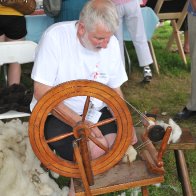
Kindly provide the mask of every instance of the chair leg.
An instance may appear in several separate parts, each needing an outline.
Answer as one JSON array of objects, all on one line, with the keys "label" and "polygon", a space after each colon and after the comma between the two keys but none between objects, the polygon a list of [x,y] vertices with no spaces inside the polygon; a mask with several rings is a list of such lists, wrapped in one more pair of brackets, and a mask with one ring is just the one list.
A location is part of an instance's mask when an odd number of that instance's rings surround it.
[{"label": "chair leg", "polygon": [[143,186],[142,188],[141,186],[142,196],[149,196],[149,195],[148,191],[147,186]]},{"label": "chair leg", "polygon": [[185,65],[186,63],[187,65],[187,62],[185,54],[183,48],[182,43],[180,39],[179,31],[176,23],[176,20],[171,20],[172,25],[173,29],[173,32],[171,36],[167,45],[167,49],[170,49],[174,38],[175,38],[178,49],[178,51]]},{"label": "chair leg", "polygon": [[157,72],[158,76],[160,74],[159,70],[159,66],[157,62],[156,56],[154,50],[154,48],[151,41],[152,40],[148,41],[148,43],[150,50],[153,60],[153,63]]},{"label": "chair leg", "polygon": [[183,193],[184,196],[193,196],[193,193],[189,177],[186,161],[184,156],[184,152],[181,150],[174,150],[176,162],[177,169],[179,180],[181,181]]},{"label": "chair leg", "polygon": [[126,55],[128,63],[128,78],[130,76],[131,72],[131,62],[129,54],[125,43],[124,41],[125,56]]}]

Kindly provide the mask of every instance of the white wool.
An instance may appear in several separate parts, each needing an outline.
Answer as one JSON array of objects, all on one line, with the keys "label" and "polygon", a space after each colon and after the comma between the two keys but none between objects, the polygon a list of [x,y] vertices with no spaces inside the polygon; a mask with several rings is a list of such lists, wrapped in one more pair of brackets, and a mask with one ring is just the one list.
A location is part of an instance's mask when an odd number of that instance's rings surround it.
[{"label": "white wool", "polygon": [[132,162],[136,159],[137,153],[137,152],[134,148],[134,147],[130,145],[127,150],[122,160],[122,162],[127,163],[127,162],[131,163]]},{"label": "white wool", "polygon": [[175,120],[174,122],[171,118],[169,120],[169,124],[172,128],[172,132],[170,136],[169,142],[170,144],[170,140],[172,143],[176,143],[179,139],[182,133],[182,131],[180,127],[176,122],[175,124]]},{"label": "white wool", "polygon": [[0,151],[0,170],[2,168],[3,164],[4,155],[3,152]]},{"label": "white wool", "polygon": [[51,171],[50,174],[51,172],[52,177],[57,179],[59,176],[60,175],[55,172]]},{"label": "white wool", "polygon": [[149,123],[148,127],[154,126],[155,124],[155,122],[151,120],[149,120],[148,123]]},{"label": "white wool", "polygon": [[44,196],[48,195],[52,195],[53,194],[53,190],[46,184],[39,183],[41,184],[38,185],[39,193],[39,194]]},{"label": "white wool", "polygon": [[163,122],[165,121],[158,121],[155,123],[161,126],[166,130],[166,129],[169,125],[170,127],[171,125],[172,131],[170,135],[170,137],[168,141],[168,145],[170,143],[176,143],[179,139],[182,133],[182,131],[179,125],[173,121],[170,117],[168,124],[166,123]]},{"label": "white wool", "polygon": [[169,125],[170,127],[170,125],[161,120],[157,121],[156,120],[156,124],[162,126],[164,129],[165,131]]},{"label": "white wool", "polygon": [[[33,185],[31,185],[31,182],[29,178],[25,174],[23,171],[21,162],[20,161],[13,151],[6,149],[4,152],[4,159],[3,166],[0,171],[0,190],[3,195],[8,196],[14,195],[17,196],[25,195],[29,196],[34,194],[35,196],[36,192],[34,191],[33,190]],[[29,191],[31,192],[26,192]]]},{"label": "white wool", "polygon": [[29,141],[28,134],[28,123],[22,123],[19,119],[6,123],[0,122],[0,189],[1,195],[6,196],[42,196],[67,196],[69,188],[67,187],[62,190],[60,189],[54,180],[49,177],[48,173],[43,170],[40,166],[40,162],[37,158],[33,152]]}]

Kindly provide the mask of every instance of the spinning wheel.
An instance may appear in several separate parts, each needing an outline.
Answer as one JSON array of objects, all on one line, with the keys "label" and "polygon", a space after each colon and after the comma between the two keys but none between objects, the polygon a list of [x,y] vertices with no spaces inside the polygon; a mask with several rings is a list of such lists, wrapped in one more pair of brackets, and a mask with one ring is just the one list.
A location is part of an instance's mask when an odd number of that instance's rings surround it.
[{"label": "spinning wheel", "polygon": [[[78,140],[80,139],[80,133],[88,139],[92,140],[97,145],[105,151],[105,154],[94,160],[90,160],[90,164],[94,175],[99,174],[109,169],[121,160],[131,142],[133,127],[130,113],[123,99],[112,89],[98,82],[86,80],[76,80],[61,84],[53,88],[44,95],[39,101],[35,107],[30,118],[29,125],[29,135],[31,144],[34,152],[43,164],[48,168],[63,176],[78,178],[82,177],[77,162],[65,160],[60,157],[53,152],[48,145],[49,143],[63,139],[72,135]],[[55,109],[58,104],[65,100],[76,96],[86,96],[82,117],[82,121],[77,124],[70,133],[58,136],[52,139],[46,140],[44,134],[44,127],[46,119],[49,113],[55,111],[61,118],[66,119],[64,115]],[[116,139],[111,149],[107,149],[91,136],[91,128],[103,125],[111,122],[115,121],[117,125],[117,134]],[[91,98],[95,98],[104,102],[112,112],[113,117],[97,123],[89,125],[85,120],[89,106],[90,100]]]}]

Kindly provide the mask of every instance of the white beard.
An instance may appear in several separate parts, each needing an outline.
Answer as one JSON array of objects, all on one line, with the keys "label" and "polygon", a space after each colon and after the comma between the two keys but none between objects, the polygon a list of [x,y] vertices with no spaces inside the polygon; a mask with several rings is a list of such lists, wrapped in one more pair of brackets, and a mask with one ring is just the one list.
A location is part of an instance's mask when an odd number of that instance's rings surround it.
[{"label": "white beard", "polygon": [[89,41],[88,37],[88,33],[85,33],[81,38],[82,45],[87,49],[94,52],[98,52],[101,48],[91,45],[93,44]]}]

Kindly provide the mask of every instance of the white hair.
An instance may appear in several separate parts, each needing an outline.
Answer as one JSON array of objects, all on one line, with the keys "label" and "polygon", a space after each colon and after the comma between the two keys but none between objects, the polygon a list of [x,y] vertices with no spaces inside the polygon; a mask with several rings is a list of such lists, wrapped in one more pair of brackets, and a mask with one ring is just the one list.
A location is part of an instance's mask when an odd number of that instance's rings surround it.
[{"label": "white hair", "polygon": [[118,27],[119,23],[118,14],[116,8],[114,4],[111,0],[91,0],[86,3],[81,12],[80,15],[79,21],[84,23],[85,27],[86,27],[87,31],[91,31],[96,28],[96,25],[102,25],[110,32],[115,33]]}]

